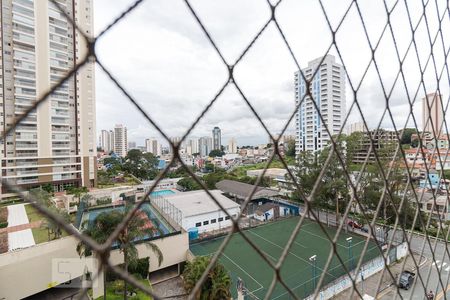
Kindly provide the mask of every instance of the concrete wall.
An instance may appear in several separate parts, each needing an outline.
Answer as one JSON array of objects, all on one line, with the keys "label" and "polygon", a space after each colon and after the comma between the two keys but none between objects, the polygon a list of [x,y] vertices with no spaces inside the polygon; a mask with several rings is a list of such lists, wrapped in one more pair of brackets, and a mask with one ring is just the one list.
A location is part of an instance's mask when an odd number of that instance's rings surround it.
[{"label": "concrete wall", "polygon": [[[55,282],[52,276],[52,260],[55,258],[79,259],[81,263],[85,264],[85,259],[80,259],[76,251],[76,246],[79,242],[76,238],[69,236],[55,241],[39,244],[32,247],[17,251],[5,253],[0,256],[0,299],[20,299],[37,293],[63,282]],[[188,234],[185,232],[180,234],[152,241],[160,248],[164,256],[163,264],[158,268],[157,259],[145,244],[138,244],[139,257],[150,257],[150,271],[154,271],[169,266],[180,263],[185,261],[189,245],[188,242]],[[115,264],[119,264],[123,262],[123,256],[117,249],[111,252],[111,261]],[[73,278],[82,275],[82,270],[79,274],[72,274]],[[102,289],[100,287],[100,291],[94,294],[101,293]]]},{"label": "concrete wall", "polygon": [[[319,299],[323,300],[332,298],[352,286],[352,281],[348,275],[344,275],[330,283],[326,287],[322,288],[318,295],[315,299]],[[385,268],[385,264],[384,260],[382,256],[379,256],[363,264],[356,277],[356,283],[360,282],[363,278],[365,279],[379,272]],[[396,247],[396,259],[398,260],[404,257],[408,254],[407,247],[407,243],[405,242]],[[306,298],[308,300],[314,300],[312,295]],[[352,271],[350,275],[354,276],[354,271]]]},{"label": "concrete wall", "polygon": [[[231,220],[225,220],[226,215],[222,210],[214,212],[194,216],[183,217],[182,222],[182,227],[186,230],[196,227],[196,223],[201,223],[201,225],[198,229],[199,233],[210,231],[217,230],[231,226],[232,224]],[[240,207],[235,207],[237,208],[228,209],[228,213],[231,215],[237,215],[240,211]],[[203,225],[204,220],[209,222],[209,225]],[[223,221],[221,222],[218,221],[218,218],[223,218]],[[211,223],[211,219],[212,220],[216,219],[216,223]]]}]

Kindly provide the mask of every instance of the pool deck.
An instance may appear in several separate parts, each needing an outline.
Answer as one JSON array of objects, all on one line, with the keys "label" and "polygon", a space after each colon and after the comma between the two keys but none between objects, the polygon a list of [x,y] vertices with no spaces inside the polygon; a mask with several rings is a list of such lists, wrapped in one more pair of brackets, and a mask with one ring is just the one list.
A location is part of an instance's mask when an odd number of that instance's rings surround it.
[{"label": "pool deck", "polygon": [[[156,220],[159,225],[160,230],[163,232],[162,237],[169,234],[176,232],[175,227],[171,226],[169,222],[162,217],[155,207],[154,207],[149,203],[144,203],[140,209],[146,213],[150,220]],[[108,212],[114,210],[123,210],[126,206],[121,205],[119,206],[109,206],[105,207],[93,208],[89,209],[89,211],[85,211],[81,219],[81,224],[85,224],[86,222],[90,223],[94,221],[97,216],[104,212]]]}]

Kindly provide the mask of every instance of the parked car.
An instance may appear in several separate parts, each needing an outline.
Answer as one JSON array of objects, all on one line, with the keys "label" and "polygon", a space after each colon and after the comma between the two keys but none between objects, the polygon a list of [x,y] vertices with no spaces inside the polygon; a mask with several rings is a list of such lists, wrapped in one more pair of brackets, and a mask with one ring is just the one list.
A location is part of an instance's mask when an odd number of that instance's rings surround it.
[{"label": "parked car", "polygon": [[351,220],[348,221],[348,226],[353,227],[351,228],[361,229],[364,227],[355,221]]},{"label": "parked car", "polygon": [[406,270],[401,273],[399,281],[399,287],[404,289],[407,290],[409,289],[414,281],[415,275],[415,273],[408,271],[407,272]]}]

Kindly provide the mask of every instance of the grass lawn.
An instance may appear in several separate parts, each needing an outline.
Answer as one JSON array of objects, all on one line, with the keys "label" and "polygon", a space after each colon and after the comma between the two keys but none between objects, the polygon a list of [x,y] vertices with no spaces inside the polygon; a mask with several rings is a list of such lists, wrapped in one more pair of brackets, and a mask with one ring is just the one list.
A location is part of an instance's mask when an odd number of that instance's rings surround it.
[{"label": "grass lawn", "polygon": [[28,204],[24,206],[29,220],[29,223],[31,223],[42,220],[45,220],[45,217],[40,214],[31,204]]},{"label": "grass lawn", "polygon": [[[262,169],[266,167],[267,166],[267,162],[261,162],[254,164],[250,165],[240,166],[235,169],[230,173],[234,174],[239,177],[246,176],[247,174],[247,170],[251,170]],[[274,159],[271,163],[268,168],[280,168],[284,169],[284,166],[280,160],[276,158],[274,158]],[[285,156],[284,158],[288,166],[289,165],[295,164],[295,159],[291,157]]]},{"label": "grass lawn", "polygon": [[[32,233],[36,244],[47,242],[49,241],[48,238],[48,232],[47,228],[43,227],[40,227],[32,228]],[[30,223],[38,221],[42,221],[45,222],[46,218],[37,211],[32,205],[29,204],[24,206]],[[63,237],[68,236],[68,235],[63,229],[61,237]],[[51,237],[53,237],[52,234]]]},{"label": "grass lawn", "polygon": [[[123,298],[123,293],[117,294],[115,292],[111,286],[112,282],[108,282],[107,285],[107,293],[106,298],[109,300],[122,300]],[[137,294],[137,295],[132,297],[128,297],[128,299],[133,300],[149,300],[153,299],[152,297],[139,290],[138,289]],[[151,286],[150,285],[147,279],[142,279],[144,280],[140,280],[140,282],[147,286]],[[96,298],[96,300],[103,300],[103,296]]]}]

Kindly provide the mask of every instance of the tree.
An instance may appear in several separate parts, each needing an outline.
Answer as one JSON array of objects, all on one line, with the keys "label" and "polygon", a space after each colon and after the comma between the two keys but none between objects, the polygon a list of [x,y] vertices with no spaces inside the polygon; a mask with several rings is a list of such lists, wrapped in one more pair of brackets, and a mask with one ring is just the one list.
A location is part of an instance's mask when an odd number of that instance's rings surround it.
[{"label": "tree", "polygon": [[404,128],[406,129],[402,130],[401,137],[401,144],[408,144],[408,145],[412,143],[412,142],[411,138],[412,134],[417,134],[417,130],[414,128]]},{"label": "tree", "polygon": [[[230,289],[231,285],[231,279],[228,273],[222,264],[216,262],[215,264],[208,274],[207,278],[198,293],[194,295],[196,299],[206,300],[225,299],[230,299],[231,297]],[[185,289],[190,293],[197,283],[212,259],[208,256],[200,256],[195,258],[192,262],[187,262],[183,275]]]},{"label": "tree", "polygon": [[133,175],[138,178],[142,179],[151,180],[157,176],[158,172],[157,168],[159,160],[151,153],[147,153],[143,154],[139,149],[133,149],[128,152],[126,157],[122,166],[123,171]]},{"label": "tree", "polygon": [[[30,190],[30,196],[34,199],[36,199],[36,203],[46,208],[53,213],[59,215],[67,223],[71,222],[68,213],[60,209],[53,205],[52,200],[51,202],[52,195],[46,191],[38,188]],[[61,237],[62,233],[62,229],[60,225],[49,218],[45,218],[45,221],[41,225],[42,227],[47,229],[48,237],[48,241]]]},{"label": "tree", "polygon": [[113,176],[117,175],[121,170],[122,172],[122,159],[119,157],[115,156],[111,156],[103,159],[103,165],[106,167],[108,175]]},{"label": "tree", "polygon": [[[339,203],[343,201],[348,204],[349,192],[347,178],[344,171],[334,150],[330,146],[319,152],[304,151],[300,153],[297,159],[298,164],[296,176],[299,183],[303,190],[303,192],[308,198],[310,195],[330,152],[333,151],[331,160],[319,182],[319,185],[311,201],[313,207],[332,209],[336,209],[336,216],[339,217],[339,214],[345,210],[345,206]],[[340,153],[345,153],[343,139],[337,139],[337,151]],[[296,201],[301,201],[300,190],[295,190],[292,197]]]},{"label": "tree", "polygon": [[53,185],[50,183],[48,183],[41,186],[41,188],[45,191],[52,195],[54,194],[54,192]]},{"label": "tree", "polygon": [[288,140],[287,146],[286,155],[290,157],[295,157],[295,140],[293,139],[289,139],[291,140]]},{"label": "tree", "polygon": [[211,157],[222,157],[225,153],[221,150],[216,149],[211,151],[210,152],[208,156]]},{"label": "tree", "polygon": [[190,191],[202,189],[202,188],[195,180],[190,177],[185,177],[181,179],[176,183],[180,186],[183,187],[184,191]]},{"label": "tree", "polygon": [[208,172],[213,172],[215,171],[215,167],[214,164],[207,162],[204,167],[204,169]]},{"label": "tree", "polygon": [[98,170],[97,175],[98,184],[101,185],[109,185],[113,184],[111,180],[110,174],[106,171],[102,170]]},{"label": "tree", "polygon": [[[135,265],[138,260],[138,251],[135,245],[137,241],[143,242],[148,247],[149,247],[156,256],[158,260],[160,266],[163,260],[163,255],[159,248],[154,244],[146,240],[150,237],[161,235],[157,221],[151,220],[156,225],[153,227],[146,226],[146,218],[142,218],[139,214],[147,214],[139,209],[124,229],[119,234],[116,240],[118,247],[124,258],[124,268],[128,271],[129,265]],[[115,210],[99,214],[92,224],[83,224],[84,229],[83,233],[88,235],[99,243],[104,243],[132,208],[132,206],[126,206],[125,211]],[[92,249],[81,240],[77,246],[77,251],[80,257],[92,255]],[[124,285],[124,299],[127,299],[127,283],[125,280]],[[104,292],[106,298],[106,289]]]}]

